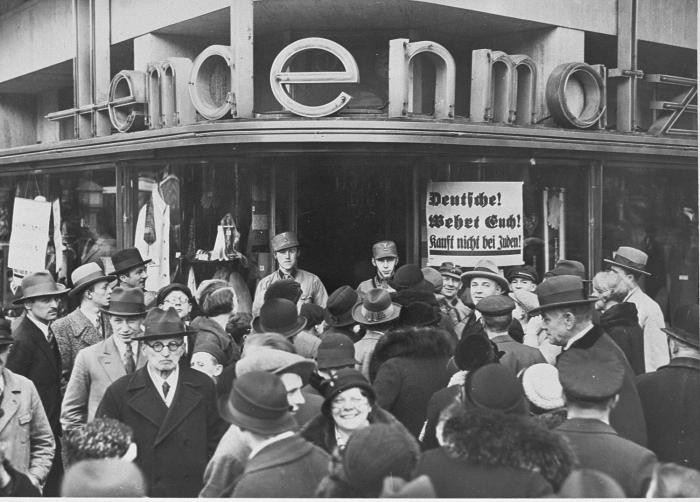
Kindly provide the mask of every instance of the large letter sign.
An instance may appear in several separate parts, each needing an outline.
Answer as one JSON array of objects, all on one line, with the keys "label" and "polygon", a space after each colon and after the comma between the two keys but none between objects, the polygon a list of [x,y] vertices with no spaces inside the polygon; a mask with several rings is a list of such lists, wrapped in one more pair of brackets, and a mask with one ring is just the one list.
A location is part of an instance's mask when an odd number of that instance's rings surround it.
[{"label": "large letter sign", "polygon": [[428,265],[436,266],[448,261],[464,266],[474,266],[479,259],[487,257],[499,266],[517,265],[523,263],[522,182],[431,182],[428,187],[426,202],[428,256]]},{"label": "large letter sign", "polygon": [[[272,64],[270,72],[270,83],[273,94],[280,104],[287,110],[297,115],[316,118],[333,114],[346,106],[352,97],[343,91],[332,101],[323,105],[311,106],[302,104],[294,100],[289,93],[289,89],[292,84],[326,83],[326,84],[353,83],[359,83],[359,70],[356,62],[350,53],[342,46],[328,39],[311,37],[299,40],[290,44],[279,53]],[[337,57],[343,65],[344,71],[302,72],[291,72],[287,71],[291,59],[298,54],[311,49],[327,51]]]}]

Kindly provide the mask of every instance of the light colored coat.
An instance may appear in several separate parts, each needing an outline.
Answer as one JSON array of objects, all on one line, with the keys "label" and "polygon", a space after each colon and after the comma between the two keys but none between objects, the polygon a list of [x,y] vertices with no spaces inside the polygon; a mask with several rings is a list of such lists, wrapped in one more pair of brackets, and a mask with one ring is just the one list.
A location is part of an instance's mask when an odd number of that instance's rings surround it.
[{"label": "light colored coat", "polygon": [[[106,340],[80,351],[76,359],[73,372],[67,386],[61,409],[61,422],[64,432],[83,425],[93,419],[107,387],[126,374],[124,365],[112,336]],[[137,369],[145,364],[145,359],[136,346],[132,348],[137,355]]]},{"label": "light colored coat", "polygon": [[38,487],[43,486],[49,472],[55,452],[55,443],[49,422],[34,384],[27,378],[16,374],[6,368],[1,371],[5,382],[5,387],[2,408],[4,413],[0,419],[0,447],[4,449],[5,456],[16,470],[27,475],[31,482]]},{"label": "light colored coat", "polygon": [[638,287],[629,293],[625,301],[636,304],[639,324],[643,329],[645,370],[647,372],[656,371],[659,367],[669,364],[670,358],[666,335],[662,330],[665,326],[665,322],[663,314],[659,305]]},{"label": "light colored coat", "polygon": [[[325,308],[327,302],[328,296],[327,292],[319,277],[312,273],[297,268],[294,280],[300,284],[302,290],[302,294],[297,304],[298,312],[304,303],[312,303]],[[264,302],[264,297],[265,293],[272,283],[282,279],[279,270],[276,271],[261,279],[257,285],[252,306],[252,313],[253,317],[258,316],[261,308]]]}]

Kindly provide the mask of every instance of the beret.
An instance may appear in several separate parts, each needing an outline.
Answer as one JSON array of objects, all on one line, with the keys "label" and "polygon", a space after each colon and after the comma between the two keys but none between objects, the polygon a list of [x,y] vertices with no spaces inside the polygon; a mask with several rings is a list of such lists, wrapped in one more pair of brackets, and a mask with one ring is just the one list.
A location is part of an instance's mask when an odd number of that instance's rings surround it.
[{"label": "beret", "polygon": [[620,356],[612,352],[599,349],[594,346],[588,349],[578,348],[572,348],[563,352],[559,357],[557,363],[560,382],[566,396],[573,399],[592,402],[603,401],[617,394],[622,387],[625,374],[625,368]]},{"label": "beret", "polygon": [[476,309],[484,315],[489,316],[495,316],[511,314],[515,306],[515,301],[506,295],[493,295],[482,299],[476,306]]}]

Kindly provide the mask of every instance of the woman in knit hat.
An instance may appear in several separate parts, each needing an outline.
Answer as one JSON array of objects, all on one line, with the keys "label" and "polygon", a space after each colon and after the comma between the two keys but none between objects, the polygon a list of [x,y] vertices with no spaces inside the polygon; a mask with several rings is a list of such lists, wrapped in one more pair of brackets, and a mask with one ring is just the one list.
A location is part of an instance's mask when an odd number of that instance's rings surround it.
[{"label": "woman in knit hat", "polygon": [[324,399],[320,413],[303,427],[300,433],[304,438],[331,454],[336,446],[344,446],[352,433],[375,423],[385,423],[397,428],[405,435],[411,436],[405,427],[392,415],[375,404],[375,394],[373,388],[362,374],[354,369],[344,368],[332,375],[330,379],[323,381],[320,386]]}]

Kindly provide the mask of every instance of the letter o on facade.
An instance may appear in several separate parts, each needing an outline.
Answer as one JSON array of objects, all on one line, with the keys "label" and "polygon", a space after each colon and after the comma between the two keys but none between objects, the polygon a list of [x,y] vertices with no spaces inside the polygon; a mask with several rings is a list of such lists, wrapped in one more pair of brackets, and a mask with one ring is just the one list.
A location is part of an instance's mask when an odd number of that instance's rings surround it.
[{"label": "letter o on facade", "polygon": [[191,100],[197,111],[207,120],[215,120],[220,119],[230,112],[233,100],[231,92],[231,75],[233,60],[231,46],[214,45],[207,48],[197,56],[193,64],[190,77],[189,90]]},{"label": "letter o on facade", "polygon": [[549,76],[546,87],[546,100],[551,115],[557,124],[566,127],[585,129],[593,126],[598,122],[605,112],[606,106],[606,97],[605,83],[599,72],[590,65],[583,63],[565,63],[556,67]]},{"label": "letter o on facade", "polygon": [[122,70],[114,76],[110,84],[108,108],[111,123],[119,132],[126,132],[132,130],[142,129],[145,124],[144,120],[146,104],[146,76],[143,72],[132,70]]}]

